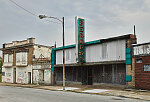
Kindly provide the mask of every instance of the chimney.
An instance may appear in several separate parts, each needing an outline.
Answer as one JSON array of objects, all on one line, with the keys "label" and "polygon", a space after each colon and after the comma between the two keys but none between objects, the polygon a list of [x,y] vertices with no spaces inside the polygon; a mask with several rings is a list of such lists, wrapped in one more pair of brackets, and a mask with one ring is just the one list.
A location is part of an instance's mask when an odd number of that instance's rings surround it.
[{"label": "chimney", "polygon": [[29,43],[33,43],[34,45],[35,38],[30,38],[26,39],[29,40]]},{"label": "chimney", "polygon": [[3,48],[5,48],[5,44],[3,44]]}]

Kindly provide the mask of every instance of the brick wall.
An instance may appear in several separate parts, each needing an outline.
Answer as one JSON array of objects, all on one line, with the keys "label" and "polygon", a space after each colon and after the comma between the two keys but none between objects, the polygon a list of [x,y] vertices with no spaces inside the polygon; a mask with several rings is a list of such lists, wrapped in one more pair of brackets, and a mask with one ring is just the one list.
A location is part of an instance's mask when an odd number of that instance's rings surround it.
[{"label": "brick wall", "polygon": [[132,77],[132,81],[130,82],[128,82],[128,87],[133,88],[135,88],[135,58],[132,58],[132,67],[130,64],[130,68],[128,64],[128,75],[131,75]]},{"label": "brick wall", "polygon": [[[144,65],[148,65],[149,64],[150,66],[150,56],[145,56],[141,57],[135,57],[135,87],[139,89],[150,89],[150,71],[144,71]],[[142,58],[142,62],[140,63],[136,63],[136,59],[138,58]]]}]

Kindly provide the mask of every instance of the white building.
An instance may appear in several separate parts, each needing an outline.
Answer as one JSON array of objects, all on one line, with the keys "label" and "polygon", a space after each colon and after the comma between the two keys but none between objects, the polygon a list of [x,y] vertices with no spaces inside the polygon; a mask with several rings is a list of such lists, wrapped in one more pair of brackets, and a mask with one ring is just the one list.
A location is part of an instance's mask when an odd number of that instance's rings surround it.
[{"label": "white building", "polygon": [[[104,83],[107,84],[112,84],[125,85],[132,86],[131,71],[132,71],[131,52],[131,45],[132,43],[136,43],[136,38],[137,37],[132,34],[126,34],[128,35],[124,35],[110,38],[97,40],[84,43],[85,51],[84,49],[85,57],[85,62],[81,63],[78,62],[76,58],[77,53],[76,52],[76,47],[75,43],[74,45],[65,46],[65,71],[66,83],[72,83],[86,85],[96,85]],[[51,64],[56,76],[55,80],[57,84],[62,83],[63,75],[62,71],[63,61],[62,55],[63,52],[62,47],[58,47],[60,48],[54,48],[51,55],[56,57],[52,57],[52,62],[55,65]]]},{"label": "white building", "polygon": [[51,56],[52,46],[47,46],[39,45],[34,43],[35,38],[28,38],[27,40],[19,41],[14,41],[11,43],[3,44],[3,48],[1,49],[3,54],[3,58],[2,75],[2,82],[15,83],[40,83],[51,84]]}]

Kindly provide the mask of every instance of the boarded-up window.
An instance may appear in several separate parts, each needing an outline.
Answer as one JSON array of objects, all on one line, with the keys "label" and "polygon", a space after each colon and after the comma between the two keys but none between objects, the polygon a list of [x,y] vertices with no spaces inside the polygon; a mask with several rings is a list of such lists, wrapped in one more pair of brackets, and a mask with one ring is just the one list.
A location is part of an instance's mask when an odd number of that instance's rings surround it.
[{"label": "boarded-up window", "polygon": [[27,52],[23,52],[22,55],[22,62],[26,62],[27,60]]},{"label": "boarded-up window", "polygon": [[28,53],[26,52],[18,52],[20,53],[16,53],[16,62],[22,62],[26,63],[28,60]]},{"label": "boarded-up window", "polygon": [[16,53],[16,62],[20,62],[21,60],[20,55],[22,54],[20,53]]},{"label": "boarded-up window", "polygon": [[102,57],[103,59],[107,58],[107,44],[103,43],[105,44],[102,44]]},{"label": "boarded-up window", "polygon": [[4,62],[8,62],[12,63],[13,61],[13,54],[4,54]]},{"label": "boarded-up window", "polygon": [[150,71],[150,65],[144,65],[144,71]]},{"label": "boarded-up window", "polygon": [[13,54],[8,54],[8,62],[11,62],[12,64],[13,60]]},{"label": "boarded-up window", "polygon": [[71,58],[71,52],[68,50],[66,50],[66,61],[70,60]]},{"label": "boarded-up window", "polygon": [[8,54],[4,54],[4,62],[8,62]]}]

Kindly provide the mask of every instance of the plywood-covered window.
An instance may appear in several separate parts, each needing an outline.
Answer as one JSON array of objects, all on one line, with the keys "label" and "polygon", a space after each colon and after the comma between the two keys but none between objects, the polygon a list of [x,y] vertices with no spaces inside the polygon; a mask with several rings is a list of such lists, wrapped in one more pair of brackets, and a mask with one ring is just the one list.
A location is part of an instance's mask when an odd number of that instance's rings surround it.
[{"label": "plywood-covered window", "polygon": [[26,52],[20,52],[16,53],[16,64],[19,65],[27,65],[28,59],[28,53]]},{"label": "plywood-covered window", "polygon": [[105,43],[103,44],[102,45],[102,58],[105,59],[107,58],[107,44]]},{"label": "plywood-covered window", "polygon": [[8,62],[12,63],[13,61],[13,54],[8,54]]},{"label": "plywood-covered window", "polygon": [[8,62],[8,54],[4,54],[4,62]]},{"label": "plywood-covered window", "polygon": [[150,71],[150,65],[144,65],[144,71]]},{"label": "plywood-covered window", "polygon": [[11,63],[13,62],[13,54],[4,54],[4,62]]},{"label": "plywood-covered window", "polygon": [[71,52],[68,50],[66,50],[66,61],[70,60],[71,58]]}]

